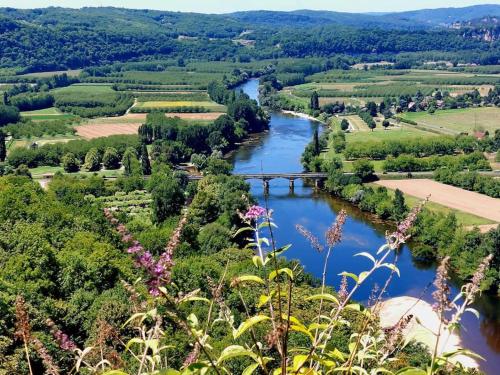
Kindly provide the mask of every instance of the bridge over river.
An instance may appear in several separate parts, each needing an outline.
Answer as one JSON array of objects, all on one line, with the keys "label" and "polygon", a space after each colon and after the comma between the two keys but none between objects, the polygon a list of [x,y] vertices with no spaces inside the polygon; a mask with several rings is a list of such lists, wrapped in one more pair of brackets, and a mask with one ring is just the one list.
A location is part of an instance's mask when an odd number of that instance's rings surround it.
[{"label": "bridge over river", "polygon": [[[269,181],[276,179],[284,179],[289,180],[290,191],[293,192],[295,184],[295,180],[300,179],[308,181],[314,181],[314,185],[316,189],[321,188],[324,182],[328,177],[328,173],[314,172],[299,172],[295,173],[233,173],[234,176],[240,177],[246,180],[262,180],[265,194],[269,194]],[[416,179],[432,179],[433,172],[390,172],[386,173],[378,173],[374,174],[374,180],[385,180]],[[43,188],[53,178],[54,174],[42,174],[44,175],[34,176],[34,179],[38,180]],[[492,171],[478,171],[479,174],[489,176],[496,178],[500,178],[500,170]],[[191,181],[196,181],[200,180],[205,176],[198,174],[190,174],[187,178]],[[116,179],[116,176],[104,176],[105,179],[112,180]],[[344,175],[353,175],[353,173],[345,172]],[[145,179],[150,176],[144,176]]]},{"label": "bridge over river", "polygon": [[[294,183],[296,179],[313,180],[316,188],[320,188],[322,183],[327,177],[327,173],[310,173],[304,172],[302,173],[238,173],[232,174],[247,180],[262,180],[265,194],[269,192],[269,181],[276,179],[285,179],[289,180],[290,191],[294,191]],[[189,179],[194,181],[199,180],[203,178],[203,176],[194,175],[190,175]]]}]

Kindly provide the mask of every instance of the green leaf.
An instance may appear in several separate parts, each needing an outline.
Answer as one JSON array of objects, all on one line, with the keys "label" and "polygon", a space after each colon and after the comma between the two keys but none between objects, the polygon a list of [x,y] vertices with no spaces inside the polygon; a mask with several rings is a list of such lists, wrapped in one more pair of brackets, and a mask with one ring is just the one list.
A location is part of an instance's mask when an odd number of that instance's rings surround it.
[{"label": "green leaf", "polygon": [[258,307],[260,308],[261,307],[268,303],[271,298],[275,295],[276,291],[272,290],[274,291],[271,291],[270,295],[261,295],[259,298],[259,302],[257,306]]},{"label": "green leaf", "polygon": [[217,361],[219,364],[228,359],[245,356],[250,357],[256,360],[257,359],[257,355],[251,351],[246,349],[242,346],[238,345],[231,345],[233,346],[229,346],[223,350],[220,356]]},{"label": "green leaf", "polygon": [[368,271],[364,271],[360,273],[358,277],[358,284],[360,284],[368,277],[369,273]]},{"label": "green leaf", "polygon": [[250,227],[243,227],[239,229],[238,229],[233,236],[233,237],[237,237],[240,234],[247,231],[254,231],[254,228]]},{"label": "green leaf", "polygon": [[376,263],[376,262],[375,258],[369,253],[367,252],[361,252],[354,255],[355,256],[361,256],[365,257],[369,259],[374,263]]},{"label": "green leaf", "polygon": [[253,363],[255,364],[252,364],[243,370],[242,375],[249,375],[253,374],[258,367],[260,365],[257,363]]},{"label": "green leaf", "polygon": [[260,277],[253,275],[245,275],[237,277],[233,280],[233,282],[238,284],[244,282],[254,282],[260,284],[265,285],[265,282]]},{"label": "green leaf", "polygon": [[341,352],[336,348],[332,351],[328,351],[327,355],[328,354],[331,357],[339,360],[343,362],[345,361],[345,357],[343,353]]},{"label": "green leaf", "polygon": [[346,304],[345,309],[349,309],[357,311],[361,311],[361,306],[360,304],[356,304],[355,303],[351,304],[347,305]]},{"label": "green leaf", "polygon": [[308,355],[304,355],[300,354],[302,355],[297,355],[293,357],[293,369],[294,371],[298,371],[300,367],[301,369],[309,357]]},{"label": "green leaf", "polygon": [[161,370],[159,373],[159,375],[179,375],[180,373],[179,371],[172,369],[168,369],[164,370]]},{"label": "green leaf", "polygon": [[261,256],[256,255],[252,257],[252,261],[255,266],[255,267],[259,268],[259,267],[264,265],[261,258],[259,257]]},{"label": "green leaf", "polygon": [[300,325],[290,325],[290,330],[302,333],[308,336],[311,340],[312,341],[314,341],[314,337],[313,336],[304,326]]},{"label": "green leaf", "polygon": [[478,311],[476,309],[472,308],[467,308],[466,307],[465,312],[470,312],[476,316],[478,320],[479,318],[480,320],[480,315]]},{"label": "green leaf", "polygon": [[389,269],[394,272],[400,277],[400,272],[398,268],[394,264],[390,263],[384,263],[379,265],[381,266],[379,267],[385,267]]},{"label": "green leaf", "polygon": [[129,375],[129,374],[120,370],[109,370],[111,371],[106,371],[106,372],[102,374],[104,375]]},{"label": "green leaf", "polygon": [[281,255],[288,250],[291,246],[291,244],[289,244],[282,247],[281,247],[274,251],[267,254],[266,258],[267,258],[266,262],[274,257],[277,257]]},{"label": "green leaf", "polygon": [[261,237],[263,238],[259,238],[258,242],[260,246],[263,243],[267,246],[269,247],[270,246],[270,242],[269,241],[266,237]]},{"label": "green leaf", "polygon": [[291,269],[287,268],[282,268],[271,272],[269,275],[269,281],[271,281],[275,279],[278,275],[285,273],[288,275],[291,280],[293,280],[293,272]]},{"label": "green leaf", "polygon": [[376,254],[378,255],[379,254],[386,250],[390,249],[388,244],[385,244],[381,246],[378,250]]},{"label": "green leaf", "polygon": [[352,278],[357,284],[358,282],[358,276],[352,273],[344,272],[343,272],[338,275],[340,276],[344,276]]},{"label": "green leaf", "polygon": [[128,350],[133,344],[137,344],[142,345],[144,344],[144,340],[143,340],[139,338],[131,338],[127,343],[125,349]]},{"label": "green leaf", "polygon": [[187,317],[187,322],[190,327],[194,328],[198,326],[198,319],[196,315],[192,313]]},{"label": "green leaf", "polygon": [[235,339],[242,335],[245,332],[250,328],[256,324],[263,321],[270,320],[270,318],[266,316],[262,315],[258,315],[248,319],[244,322],[241,323],[237,330],[233,333],[234,339]]},{"label": "green leaf", "polygon": [[396,371],[396,375],[427,375],[427,372],[421,369],[411,367],[407,367],[402,369],[397,372]]},{"label": "green leaf", "polygon": [[323,300],[334,303],[338,305],[340,304],[337,298],[331,294],[325,293],[321,294],[317,294],[306,298],[307,301],[312,300]]}]

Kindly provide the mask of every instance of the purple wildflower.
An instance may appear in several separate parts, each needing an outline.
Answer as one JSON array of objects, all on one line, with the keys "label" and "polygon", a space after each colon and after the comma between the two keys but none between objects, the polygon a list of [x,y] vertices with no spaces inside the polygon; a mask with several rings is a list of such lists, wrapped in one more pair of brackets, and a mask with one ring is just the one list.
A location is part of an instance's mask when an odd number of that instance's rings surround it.
[{"label": "purple wildflower", "polygon": [[432,294],[434,300],[433,309],[440,315],[442,319],[446,320],[444,317],[444,313],[450,310],[452,306],[450,299],[450,288],[448,284],[448,266],[450,261],[450,257],[445,257],[442,261],[437,270],[436,274],[436,278],[434,282],[436,289]]},{"label": "purple wildflower", "polygon": [[327,230],[325,235],[327,244],[331,248],[336,244],[341,241],[342,233],[342,228],[346,220],[347,215],[345,210],[341,210],[338,215],[334,223]]},{"label": "purple wildflower", "polygon": [[402,222],[398,224],[396,231],[391,234],[386,234],[386,237],[391,248],[396,250],[400,245],[404,243],[412,236],[407,233],[413,226],[419,214],[422,210],[424,204],[420,204],[412,209],[412,210],[408,215]]},{"label": "purple wildflower", "polygon": [[324,246],[320,243],[318,238],[311,233],[311,232],[301,225],[297,223],[296,228],[296,230],[305,238],[309,241],[313,249],[320,253],[324,250]]},{"label": "purple wildflower", "polygon": [[127,252],[135,256],[135,263],[136,267],[141,268],[149,275],[147,282],[149,293],[155,297],[160,295],[160,287],[171,282],[171,270],[174,264],[173,259],[173,253],[181,241],[182,230],[187,222],[186,216],[182,218],[167,245],[164,252],[159,257],[156,261],[152,254],[143,247],[128,231],[124,225],[119,223],[114,217],[110,210],[105,210],[104,212],[107,219],[114,225],[121,236],[122,242],[128,245]]},{"label": "purple wildflower", "polygon": [[47,319],[46,323],[47,325],[50,329],[51,333],[61,349],[65,351],[73,351],[77,349],[77,348],[76,344],[72,341],[68,335],[58,328],[55,324],[51,319]]},{"label": "purple wildflower", "polygon": [[267,215],[267,210],[264,208],[260,206],[252,205],[248,210],[245,215],[244,214],[245,219],[251,220],[255,220],[259,218]]}]

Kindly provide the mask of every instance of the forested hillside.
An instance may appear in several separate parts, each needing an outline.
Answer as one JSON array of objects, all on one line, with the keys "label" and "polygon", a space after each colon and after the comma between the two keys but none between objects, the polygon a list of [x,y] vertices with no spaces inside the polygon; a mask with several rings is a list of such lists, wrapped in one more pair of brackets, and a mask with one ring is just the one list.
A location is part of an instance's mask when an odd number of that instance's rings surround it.
[{"label": "forested hillside", "polygon": [[[361,61],[369,61],[373,57],[400,60],[403,53],[417,54],[439,51],[435,56],[440,59],[460,59],[463,63],[496,64],[500,53],[498,41],[491,42],[451,28],[431,29],[412,17],[420,18],[419,13],[406,17],[405,13],[388,15],[370,15],[307,11],[291,12],[247,12],[230,15],[212,15],[112,8],[91,8],[75,9],[55,8],[24,10],[1,8],[0,13],[0,68],[15,68],[18,74],[22,73],[53,70],[74,69],[125,61],[167,57],[172,58],[236,61],[285,57],[331,56],[335,54],[346,54],[357,57]],[[498,12],[498,7],[487,7],[470,14],[478,15],[487,12]],[[441,19],[437,16],[430,18],[432,26]]]}]

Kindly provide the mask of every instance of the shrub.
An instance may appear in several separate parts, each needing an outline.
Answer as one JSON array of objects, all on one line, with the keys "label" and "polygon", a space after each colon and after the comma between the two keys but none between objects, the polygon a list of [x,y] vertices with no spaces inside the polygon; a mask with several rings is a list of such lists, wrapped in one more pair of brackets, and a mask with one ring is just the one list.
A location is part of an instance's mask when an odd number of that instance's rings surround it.
[{"label": "shrub", "polygon": [[368,181],[373,179],[374,175],[374,168],[373,163],[372,163],[368,160],[364,159],[360,159],[353,162],[353,173],[363,181]]},{"label": "shrub", "polygon": [[14,106],[2,105],[0,105],[0,126],[3,126],[10,123],[15,123],[19,121],[20,119],[20,114],[18,108]]},{"label": "shrub", "polygon": [[116,149],[111,147],[109,147],[105,150],[102,161],[105,168],[110,170],[117,169],[120,167],[120,157]]},{"label": "shrub", "polygon": [[210,254],[215,253],[232,246],[231,237],[232,239],[232,234],[230,230],[223,226],[217,223],[210,223],[201,228],[197,240],[200,245],[200,249],[202,253],[206,254]]},{"label": "shrub", "polygon": [[62,165],[65,171],[69,173],[71,173],[78,172],[80,167],[79,163],[74,154],[70,153],[66,153],[62,158]]},{"label": "shrub", "polygon": [[84,166],[87,170],[92,172],[100,170],[101,166],[101,156],[97,148],[91,148],[87,153],[85,157],[85,161]]}]

